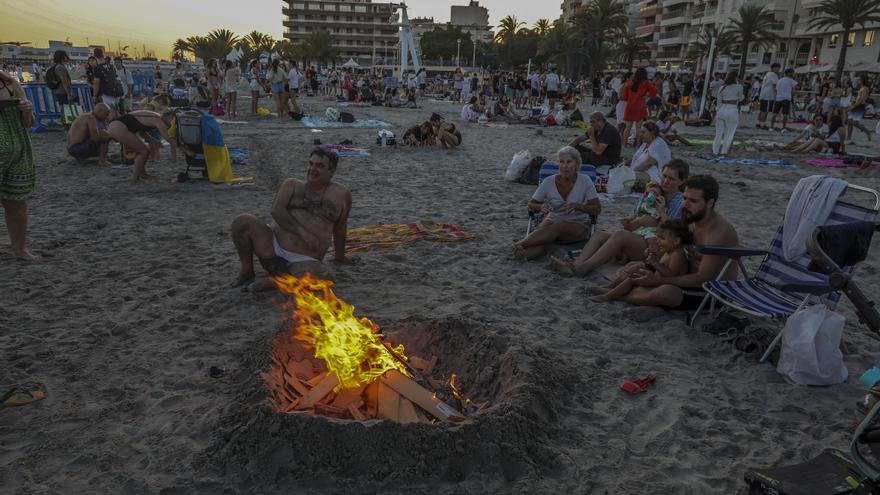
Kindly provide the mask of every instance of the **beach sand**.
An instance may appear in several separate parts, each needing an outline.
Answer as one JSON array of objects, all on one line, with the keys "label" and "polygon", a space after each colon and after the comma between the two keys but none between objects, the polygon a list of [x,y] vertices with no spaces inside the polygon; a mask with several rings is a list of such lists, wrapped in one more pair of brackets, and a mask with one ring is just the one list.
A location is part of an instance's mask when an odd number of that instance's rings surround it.
[{"label": "beach sand", "polygon": [[[746,468],[803,461],[830,447],[847,449],[857,400],[865,393],[856,377],[875,363],[878,345],[845,301],[838,309],[847,316],[845,360],[851,376],[845,384],[822,388],[790,386],[775,370],[706,333],[689,329],[682,313],[586,301],[588,291],[603,280],[562,278],[547,269],[546,261],[519,263],[509,259],[510,245],[523,236],[527,218],[525,204],[534,187],[503,181],[511,155],[523,148],[548,157],[580,131],[527,125],[496,129],[461,124],[464,146],[455,150],[375,146],[376,129],[336,129],[315,133],[294,122],[246,116],[249,100],[240,99],[242,125],[223,125],[227,144],[251,150],[250,164],[235,167],[237,175],[255,176],[253,185],[238,186],[169,182],[184,167],[167,159],[149,167],[160,179],[132,185],[129,172],[69,161],[60,131],[33,136],[39,187],[29,203],[31,247],[45,258],[36,263],[15,262],[7,253],[0,256],[0,348],[0,388],[27,382],[43,385],[49,396],[39,403],[0,411],[0,493],[424,493],[721,494],[741,489]],[[249,212],[266,219],[275,190],[286,177],[303,177],[314,138],[330,144],[346,139],[371,150],[371,157],[341,159],[336,179],[353,191],[350,227],[431,220],[453,223],[480,238],[458,243],[419,242],[397,249],[360,253],[354,266],[334,267],[337,293],[415,354],[439,356],[443,372],[458,371],[463,390],[492,406],[457,426],[340,423],[325,418],[281,415],[267,409],[259,372],[268,368],[269,345],[283,324],[277,295],[244,293],[227,287],[239,270],[228,227],[238,213]],[[673,147],[673,156],[691,159],[693,173],[711,173],[722,185],[717,210],[733,222],[744,246],[764,248],[784,214],[789,193],[801,177],[828,173],[878,190],[878,170],[785,169],[713,164],[694,158],[710,146]],[[436,110],[455,120],[459,106],[425,101],[421,110],[347,107],[358,118],[384,119],[398,135]],[[877,242],[855,276],[867,294],[877,294],[880,283]],[[599,226],[612,230],[636,201],[628,197],[604,204]],[[648,374],[657,375],[657,383],[638,397],[621,392],[619,383]],[[792,139],[754,129],[754,115],[745,115],[737,138]],[[320,116],[331,101],[304,97],[305,108]],[[687,128],[686,136],[714,137],[714,128]],[[783,154],[739,151],[740,156],[774,158]],[[870,149],[860,133],[855,151]],[[215,379],[208,374],[211,366],[226,370]],[[6,226],[0,226],[0,238],[6,251]]]}]

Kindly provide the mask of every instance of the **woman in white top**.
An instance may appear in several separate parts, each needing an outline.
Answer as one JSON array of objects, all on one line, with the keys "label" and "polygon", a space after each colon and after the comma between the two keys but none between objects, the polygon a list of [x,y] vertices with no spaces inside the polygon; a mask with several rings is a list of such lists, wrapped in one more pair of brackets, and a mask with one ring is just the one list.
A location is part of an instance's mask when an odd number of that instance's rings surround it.
[{"label": "woman in white top", "polygon": [[653,122],[648,121],[642,124],[639,135],[639,139],[642,143],[628,163],[635,173],[637,181],[644,184],[650,181],[660,184],[661,178],[660,171],[671,159],[671,151],[667,143],[660,134],[659,127]]},{"label": "woman in white top", "polygon": [[712,148],[715,155],[726,155],[731,147],[739,121],[739,104],[744,97],[742,85],[737,83],[737,71],[729,71],[720,89],[719,87],[718,96],[719,105],[715,120],[716,134]]},{"label": "woman in white top", "polygon": [[801,152],[813,147],[817,143],[813,140],[824,140],[828,133],[828,128],[824,123],[824,118],[821,113],[817,113],[813,118],[810,124],[805,127],[797,137],[785,146],[786,150]]},{"label": "woman in white top", "polygon": [[581,155],[574,147],[566,146],[558,151],[559,174],[548,177],[540,184],[528,203],[529,210],[543,215],[543,219],[538,227],[524,239],[514,244],[514,255],[517,259],[529,260],[543,255],[548,247],[557,242],[569,242],[590,237],[592,222],[591,215],[598,215],[601,210],[598,194],[591,179],[587,176],[579,174]]},{"label": "woman in white top", "polygon": [[227,60],[225,63],[223,82],[225,97],[225,114],[234,120],[237,115],[236,107],[237,103],[238,86],[240,79],[240,70],[237,64]]}]

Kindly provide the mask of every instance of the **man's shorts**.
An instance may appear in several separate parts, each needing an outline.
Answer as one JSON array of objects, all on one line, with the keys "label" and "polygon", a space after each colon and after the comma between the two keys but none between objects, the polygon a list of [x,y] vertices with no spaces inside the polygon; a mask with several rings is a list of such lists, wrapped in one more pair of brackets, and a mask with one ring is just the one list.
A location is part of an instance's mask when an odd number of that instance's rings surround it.
[{"label": "man's shorts", "polygon": [[781,114],[787,115],[790,113],[791,107],[791,100],[780,100],[776,101],[773,109],[773,113],[776,114],[783,113]]},{"label": "man's shorts", "polygon": [[118,101],[117,97],[105,95],[101,95],[101,101],[112,109],[116,109],[117,107]]},{"label": "man's shorts", "polygon": [[864,117],[865,109],[865,105],[861,105],[852,108],[849,113],[849,119],[855,121],[862,121]]},{"label": "man's shorts", "polygon": [[676,306],[668,306],[664,309],[676,311],[696,311],[707,295],[702,289],[689,289],[681,288],[682,296],[682,301]]},{"label": "man's shorts", "polygon": [[772,100],[760,100],[759,105],[759,111],[763,113],[769,113],[773,111],[774,105],[774,101]]},{"label": "man's shorts", "polygon": [[680,106],[681,106],[685,107],[690,106],[691,100],[691,96],[683,96],[681,97]]},{"label": "man's shorts", "polygon": [[557,99],[559,98],[558,93],[557,91],[547,91],[547,97],[550,99]]},{"label": "man's shorts", "polygon": [[540,95],[539,90],[535,89],[531,89],[531,96],[534,97],[539,97]]},{"label": "man's shorts", "polygon": [[99,156],[99,144],[90,138],[88,138],[83,142],[72,145],[68,147],[68,151],[71,156],[77,159],[85,159]]}]

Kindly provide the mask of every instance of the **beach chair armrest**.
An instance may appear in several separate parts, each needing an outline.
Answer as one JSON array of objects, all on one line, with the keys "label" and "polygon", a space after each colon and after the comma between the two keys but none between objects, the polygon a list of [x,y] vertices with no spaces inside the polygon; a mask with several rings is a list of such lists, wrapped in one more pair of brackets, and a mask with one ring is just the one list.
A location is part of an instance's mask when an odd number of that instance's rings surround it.
[{"label": "beach chair armrest", "polygon": [[797,283],[785,284],[778,286],[779,289],[787,293],[795,293],[808,294],[817,296],[836,291],[833,287],[826,283],[818,282],[808,283],[810,282],[803,282],[801,283]]},{"label": "beach chair armrest", "polygon": [[767,250],[752,249],[737,247],[699,245],[694,245],[694,249],[699,253],[705,255],[713,255],[724,256],[730,258],[738,259],[743,257],[762,256],[767,254]]}]

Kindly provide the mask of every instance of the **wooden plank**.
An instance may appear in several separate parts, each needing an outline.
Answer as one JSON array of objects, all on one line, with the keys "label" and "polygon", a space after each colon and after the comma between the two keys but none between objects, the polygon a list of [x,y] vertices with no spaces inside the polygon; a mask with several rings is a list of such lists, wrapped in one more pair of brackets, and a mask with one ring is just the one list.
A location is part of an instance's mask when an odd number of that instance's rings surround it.
[{"label": "wooden plank", "polygon": [[382,419],[386,419],[394,421],[398,421],[400,404],[400,395],[397,391],[380,382],[378,390],[378,418]]},{"label": "wooden plank", "polygon": [[319,383],[323,381],[328,374],[328,372],[323,372],[309,379],[305,382],[308,385],[312,387],[316,386]]},{"label": "wooden plank", "polygon": [[330,374],[325,376],[323,380],[318,383],[304,396],[300,400],[297,409],[305,409],[313,407],[318,402],[331,392],[339,383],[337,376],[334,374]]},{"label": "wooden plank", "polygon": [[285,367],[289,374],[297,377],[303,380],[308,380],[314,377],[315,375],[312,363],[306,360],[300,361],[295,361],[291,358],[287,363]]},{"label": "wooden plank", "polygon": [[376,380],[368,385],[365,390],[364,397],[366,405],[366,415],[371,418],[376,418],[378,407],[378,396],[379,380]]},{"label": "wooden plank", "polygon": [[400,393],[402,396],[410,400],[437,418],[446,421],[460,421],[466,419],[463,415],[447,404],[439,400],[429,391],[414,381],[395,370],[391,370],[383,375],[379,380],[384,384]]},{"label": "wooden plank", "polygon": [[426,360],[416,356],[411,356],[409,359],[410,365],[414,368],[420,371],[426,375],[430,375],[433,369],[437,362],[437,356],[432,356],[431,360]]},{"label": "wooden plank", "polygon": [[350,404],[347,409],[351,414],[354,419],[360,421],[366,421],[367,419],[366,415],[360,410],[360,405]]},{"label": "wooden plank", "polygon": [[309,388],[304,385],[297,377],[289,374],[284,374],[288,384],[292,386],[299,394],[301,396],[305,396],[309,392]]},{"label": "wooden plank", "polygon": [[332,406],[345,409],[351,404],[359,402],[362,402],[362,395],[366,386],[361,386],[356,388],[347,388],[340,391],[331,403]]},{"label": "wooden plank", "polygon": [[400,401],[400,406],[398,416],[398,421],[401,423],[416,423],[421,422],[416,412],[415,407],[412,402],[405,398],[401,397]]},{"label": "wooden plank", "polygon": [[346,413],[346,409],[342,408],[335,407],[327,404],[317,403],[315,406],[315,412],[319,414],[331,417],[340,418],[345,417]]}]

